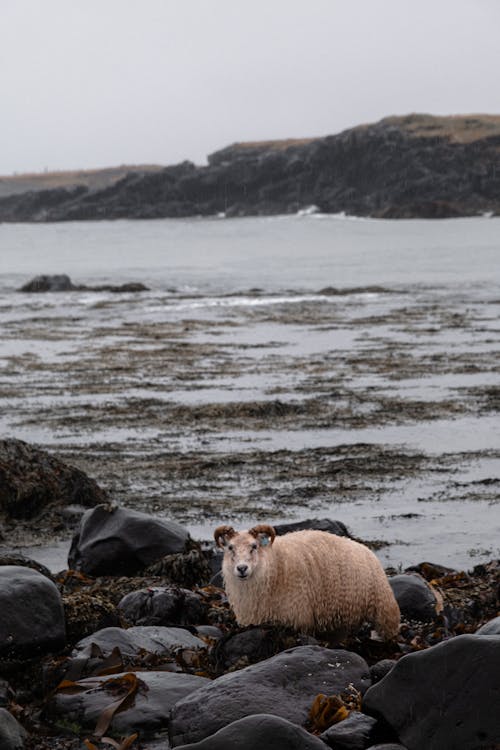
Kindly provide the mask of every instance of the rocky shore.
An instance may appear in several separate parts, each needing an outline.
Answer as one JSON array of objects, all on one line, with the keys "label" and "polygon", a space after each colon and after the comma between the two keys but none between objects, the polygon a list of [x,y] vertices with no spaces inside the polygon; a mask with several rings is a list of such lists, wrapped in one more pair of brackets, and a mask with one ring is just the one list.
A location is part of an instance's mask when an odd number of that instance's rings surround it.
[{"label": "rocky shore", "polygon": [[[107,492],[82,471],[37,448],[15,439],[0,443],[0,510],[3,528],[0,563],[0,740],[1,750],[100,750],[112,746],[121,750],[166,750],[170,747],[217,750],[227,747],[323,750],[371,750],[495,749],[500,744],[500,722],[495,708],[500,666],[500,564],[496,560],[465,572],[426,562],[405,570],[386,570],[402,614],[400,632],[394,642],[383,642],[367,627],[339,642],[325,634],[306,634],[270,625],[239,629],[230,610],[219,575],[221,557],[210,540],[194,540],[181,524],[113,504]],[[13,526],[65,528],[74,532],[67,569],[55,573],[7,548]],[[303,525],[339,534],[350,533],[340,521],[312,519]],[[297,525],[283,524],[275,530],[281,534],[296,529]]]},{"label": "rocky shore", "polygon": [[235,144],[208,156],[208,166],[197,166],[188,161],[153,172],[132,172],[116,183],[100,189],[81,184],[8,196],[0,199],[0,222],[23,222],[209,216],[222,214],[227,217],[294,213],[303,209],[384,218],[441,218],[500,213],[500,116],[484,115],[437,117],[426,115],[411,115],[404,117],[388,117],[375,124],[358,126],[338,134],[319,138]]}]

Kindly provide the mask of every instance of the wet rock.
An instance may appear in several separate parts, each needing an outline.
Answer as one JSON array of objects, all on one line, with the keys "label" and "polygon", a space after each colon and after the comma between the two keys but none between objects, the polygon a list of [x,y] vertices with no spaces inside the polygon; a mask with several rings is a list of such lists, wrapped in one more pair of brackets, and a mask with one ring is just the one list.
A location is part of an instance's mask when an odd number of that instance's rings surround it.
[{"label": "wet rock", "polygon": [[347,718],[333,725],[320,735],[320,739],[324,741],[327,745],[335,750],[365,750],[374,738],[375,729],[377,722],[374,718],[365,715],[357,711],[352,711]]},{"label": "wet rock", "polygon": [[89,594],[84,591],[72,594],[64,595],[63,600],[66,624],[66,630],[68,643],[73,644],[94,633],[105,628],[121,626],[120,619],[115,605],[109,600],[99,596]]},{"label": "wet rock", "polygon": [[149,291],[149,288],[140,282],[130,282],[119,285],[110,285],[108,284],[96,286],[82,286],[78,287],[80,290],[101,292],[122,293],[134,293],[138,292]]},{"label": "wet rock", "polygon": [[315,646],[300,646],[281,653],[259,663],[225,675],[210,683],[176,704],[173,710],[170,732],[172,744],[177,745],[197,742],[213,734],[223,727],[249,714],[270,713],[299,725],[305,724],[311,705],[319,691],[328,695],[341,693],[351,682],[359,692],[364,692],[370,683],[367,664],[359,655],[342,650],[333,650]]},{"label": "wet rock", "polygon": [[0,656],[6,659],[23,659],[61,649],[65,644],[65,626],[63,606],[60,594],[55,584],[43,575],[27,567],[13,566],[0,566]]},{"label": "wet rock", "polygon": [[275,532],[279,535],[301,530],[321,530],[341,536],[350,536],[346,526],[340,521],[328,519],[309,519],[301,521],[274,525]]},{"label": "wet rock", "polygon": [[31,293],[50,292],[83,291],[109,292],[114,293],[139,292],[149,290],[145,285],[139,282],[130,282],[119,285],[106,284],[96,286],[78,285],[74,285],[69,276],[65,274],[59,274],[57,275],[40,275],[35,277],[20,288],[18,291]]},{"label": "wet rock", "polygon": [[118,603],[118,610],[126,622],[132,625],[179,625],[183,626],[190,625],[199,625],[207,622],[207,607],[202,598],[192,591],[174,586],[167,587],[152,587],[129,593]]},{"label": "wet rock", "polygon": [[13,439],[0,440],[0,512],[13,519],[30,519],[36,516],[47,506],[60,506],[75,504],[90,507],[106,501],[106,494],[95,482],[78,469],[66,464],[47,453],[19,440]]},{"label": "wet rock", "polygon": [[94,650],[94,646],[98,647],[103,656],[109,656],[114,649],[118,648],[123,657],[134,657],[142,651],[155,654],[171,654],[178,649],[184,648],[197,649],[206,649],[206,645],[203,641],[184,629],[158,626],[138,626],[126,629],[115,627],[105,628],[83,639],[75,645],[72,656],[91,656]]},{"label": "wet rock", "polygon": [[476,632],[476,635],[500,635],[500,615],[499,617],[494,618],[480,627]]},{"label": "wet rock", "polygon": [[175,554],[166,555],[156,562],[146,568],[144,574],[150,576],[161,576],[171,582],[187,588],[202,585],[208,583],[212,575],[210,564],[207,557],[198,544],[192,540],[189,540],[189,546],[193,547],[188,551]]},{"label": "wet rock", "polygon": [[73,538],[68,559],[69,567],[93,576],[104,575],[132,575],[166,555],[182,552],[190,538],[188,532],[177,523],[153,517],[146,514],[114,506],[101,504],[86,512],[81,520],[79,528]]},{"label": "wet rock", "polygon": [[32,569],[38,572],[53,581],[53,575],[47,567],[40,563],[17,552],[6,552],[4,553],[0,553],[0,566],[7,565],[11,565],[31,568]]},{"label": "wet rock", "polygon": [[190,744],[179,746],[179,750],[228,750],[233,747],[239,750],[280,750],[325,750],[325,744],[320,740],[309,733],[301,727],[282,718],[267,714],[255,714],[238,720],[221,729],[214,734],[198,742]]},{"label": "wet rock", "polygon": [[416,574],[403,574],[390,577],[389,582],[399,606],[402,616],[412,620],[417,620],[423,622],[432,620],[436,615],[436,599],[432,590],[426,581],[420,576]]},{"label": "wet rock", "polygon": [[217,645],[215,655],[218,667],[225,671],[235,666],[241,667],[267,659],[281,651],[292,648],[298,645],[316,645],[317,641],[313,638],[308,636],[297,636],[292,630],[288,631],[284,628],[268,626],[269,627],[252,627],[235,634],[231,634]]},{"label": "wet rock", "polygon": [[93,677],[80,680],[69,691],[61,690],[54,695],[47,706],[46,713],[57,725],[59,721],[63,727],[71,723],[76,724],[84,733],[93,731],[104,710],[121,696],[126,697],[128,693],[133,699],[123,705],[123,709],[114,713],[107,732],[128,735],[137,731],[143,736],[150,736],[167,727],[171,708],[178,701],[209,682],[206,678],[188,674],[157,671],[122,673],[112,676]]},{"label": "wet rock", "polygon": [[430,562],[423,562],[416,565],[407,567],[404,572],[409,573],[414,572],[419,574],[428,581],[452,575],[456,575],[457,571],[451,568]]},{"label": "wet rock", "polygon": [[430,648],[402,657],[385,678],[368,690],[364,697],[363,708],[367,713],[385,720],[404,744],[411,748],[425,748],[429,750],[466,750],[478,747],[488,747],[500,741],[500,723],[497,712],[492,710],[492,696],[498,695],[498,676],[500,672],[500,636],[461,635]]},{"label": "wet rock", "polygon": [[370,674],[373,684],[380,681],[384,677],[388,674],[395,665],[397,663],[396,660],[390,659],[382,659],[370,667]]},{"label": "wet rock", "polygon": [[398,743],[394,743],[386,743],[371,745],[366,750],[407,750],[406,747]]},{"label": "wet rock", "polygon": [[216,641],[220,640],[223,636],[223,632],[219,627],[211,625],[203,625],[196,627],[196,633],[201,637],[205,638],[209,638]]},{"label": "wet rock", "polygon": [[56,292],[71,291],[76,289],[68,275],[64,274],[57,274],[55,275],[40,275],[35,277],[20,288],[19,291],[24,292]]},{"label": "wet rock", "polygon": [[11,714],[4,708],[0,708],[0,748],[3,750],[24,750],[27,735],[26,731],[12,714]]}]

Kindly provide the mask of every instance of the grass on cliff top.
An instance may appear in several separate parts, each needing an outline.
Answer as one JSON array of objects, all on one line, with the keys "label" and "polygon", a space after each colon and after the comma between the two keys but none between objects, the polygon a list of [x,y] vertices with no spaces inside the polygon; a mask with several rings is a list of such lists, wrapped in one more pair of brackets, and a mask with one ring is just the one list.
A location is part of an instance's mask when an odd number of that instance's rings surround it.
[{"label": "grass on cliff top", "polygon": [[[500,115],[475,114],[463,115],[436,116],[428,114],[413,114],[401,116],[391,116],[383,119],[377,124],[397,127],[415,137],[437,137],[448,138],[451,142],[460,143],[470,143],[474,141],[493,136],[500,136]],[[321,139],[321,137],[311,137],[307,138],[293,138],[277,140],[238,142],[229,147],[240,150],[265,149],[282,151],[291,147],[304,145]],[[356,127],[351,130],[365,130],[374,124],[364,124]]]},{"label": "grass on cliff top", "polygon": [[470,143],[474,141],[493,136],[500,136],[500,115],[473,114],[468,115],[437,116],[425,114],[412,114],[405,116],[395,116],[382,119],[380,124],[394,125],[416,137],[445,137],[456,143]]}]

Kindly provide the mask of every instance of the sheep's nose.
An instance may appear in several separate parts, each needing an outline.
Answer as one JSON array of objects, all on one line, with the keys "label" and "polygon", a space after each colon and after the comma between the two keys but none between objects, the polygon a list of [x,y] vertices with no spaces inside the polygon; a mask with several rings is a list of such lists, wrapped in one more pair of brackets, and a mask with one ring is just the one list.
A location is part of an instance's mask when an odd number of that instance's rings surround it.
[{"label": "sheep's nose", "polygon": [[248,570],[248,565],[246,564],[240,564],[236,566],[239,574],[242,577],[246,575]]}]

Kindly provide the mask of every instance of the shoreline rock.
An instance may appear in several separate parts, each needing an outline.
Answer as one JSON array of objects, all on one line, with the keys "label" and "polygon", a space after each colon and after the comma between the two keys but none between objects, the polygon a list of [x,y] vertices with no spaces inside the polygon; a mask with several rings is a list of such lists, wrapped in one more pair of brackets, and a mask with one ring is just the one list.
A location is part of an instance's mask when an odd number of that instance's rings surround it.
[{"label": "shoreline rock", "polygon": [[60,292],[75,291],[84,291],[122,293],[149,291],[145,285],[139,282],[130,282],[119,285],[108,284],[91,286],[85,285],[74,285],[69,276],[65,274],[60,274],[48,275],[44,274],[35,277],[21,287],[18,291],[26,293]]}]

